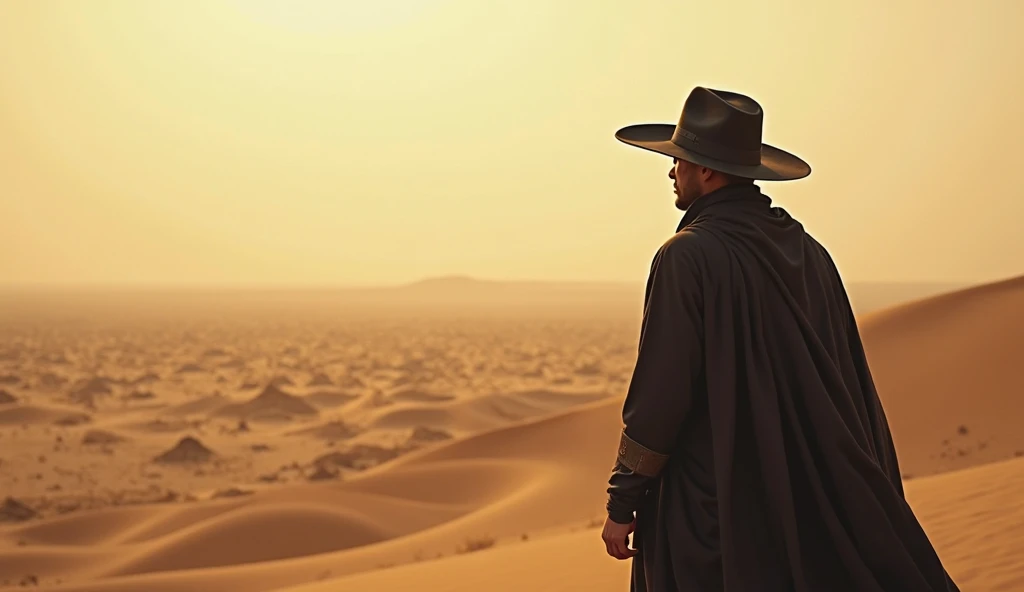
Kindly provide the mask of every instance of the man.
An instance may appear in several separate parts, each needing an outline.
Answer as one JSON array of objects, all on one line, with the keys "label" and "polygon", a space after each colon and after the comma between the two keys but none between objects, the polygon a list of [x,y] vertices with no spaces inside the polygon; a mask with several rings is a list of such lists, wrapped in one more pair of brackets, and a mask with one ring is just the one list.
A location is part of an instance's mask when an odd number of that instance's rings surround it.
[{"label": "man", "polygon": [[799,157],[761,142],[763,110],[752,98],[735,93],[696,87],[687,98],[679,123],[629,126],[616,132],[619,141],[671,157],[677,208],[686,211],[676,233],[657,251],[649,274],[637,361],[623,407],[624,428],[608,490],[608,519],[602,534],[610,556],[632,560],[633,591],[823,592],[859,591],[957,591],[904,496],[899,468],[886,418],[874,387],[847,294],[830,254],[784,210],[773,206],[754,181],[800,179],[810,174],[810,167]]}]

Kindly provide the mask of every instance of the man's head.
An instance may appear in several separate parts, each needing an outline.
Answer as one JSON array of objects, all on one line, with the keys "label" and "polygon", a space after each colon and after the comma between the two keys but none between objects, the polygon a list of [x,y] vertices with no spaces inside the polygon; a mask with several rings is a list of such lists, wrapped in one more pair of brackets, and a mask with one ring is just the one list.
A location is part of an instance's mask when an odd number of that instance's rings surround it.
[{"label": "man's head", "polygon": [[751,184],[754,180],[724,173],[677,158],[673,158],[673,165],[668,174],[669,178],[673,180],[676,198],[674,203],[679,210],[687,210],[698,198],[724,186],[732,184]]}]

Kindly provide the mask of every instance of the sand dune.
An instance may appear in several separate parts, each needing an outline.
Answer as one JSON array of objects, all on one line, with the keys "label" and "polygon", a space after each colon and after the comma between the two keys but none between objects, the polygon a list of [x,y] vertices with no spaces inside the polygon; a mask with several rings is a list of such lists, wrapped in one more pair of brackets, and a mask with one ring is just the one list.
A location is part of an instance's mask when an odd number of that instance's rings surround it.
[{"label": "sand dune", "polygon": [[[621,391],[621,373],[632,354],[633,327],[617,326],[619,340],[545,324],[521,342],[465,331],[471,338],[453,336],[449,326],[409,346],[371,329],[381,351],[405,350],[404,356],[372,356],[367,348],[300,347],[272,341],[258,349],[209,345],[162,360],[176,382],[164,391],[158,374],[151,381],[163,408],[98,407],[87,427],[66,424],[67,414],[83,413],[51,404],[39,393],[0,405],[1,458],[15,442],[19,478],[2,482],[20,492],[44,492],[22,507],[41,515],[0,527],[0,582],[82,592],[226,590],[316,592],[323,590],[622,590],[629,566],[606,557],[597,531],[620,424]],[[1024,350],[1024,279],[931,298],[863,318],[860,323],[906,472],[919,476],[907,482],[908,496],[963,590],[1024,588],[1024,498],[1024,459],[1012,458],[1024,443],[1014,427],[1021,376],[1010,354]],[[235,385],[250,377],[261,391],[244,402],[213,394],[213,372],[172,373],[174,369],[223,357],[242,360],[245,367],[219,377]],[[401,385],[401,376],[427,376],[425,350],[439,356],[464,346],[459,359],[444,361],[446,386]],[[111,379],[97,401],[126,396],[133,383]],[[93,474],[131,482],[134,493],[105,491]],[[321,482],[306,481],[326,464],[344,468]],[[38,376],[45,366],[26,371],[12,365],[11,376]],[[272,367],[260,350],[290,360]],[[305,351],[323,352],[319,360],[300,361]],[[88,377],[116,376],[95,365]],[[523,335],[519,325],[504,328],[506,336]],[[23,477],[28,467],[37,467],[42,478]],[[131,445],[111,446],[128,431]],[[54,459],[34,466],[31,459],[44,454]],[[331,384],[346,391],[310,391]],[[78,459],[81,470],[60,468]],[[399,327],[404,339],[416,328]],[[592,343],[609,344],[595,354]]]},{"label": "sand dune", "polygon": [[329,409],[339,407],[359,398],[359,396],[354,394],[337,391],[315,391],[308,394],[303,395],[302,398],[309,403],[321,409]]},{"label": "sand dune", "polygon": [[394,536],[375,521],[359,513],[343,508],[310,507],[304,504],[271,504],[226,513],[164,537],[112,571],[112,575],[126,575],[241,564],[290,558],[340,550],[375,543]]},{"label": "sand dune", "polygon": [[[394,508],[379,514],[382,504],[410,505],[442,522],[433,525],[420,521],[421,530],[411,531],[417,521],[407,520],[403,538],[393,538],[389,544],[363,547],[335,556],[306,557],[314,565],[330,565],[332,574],[353,573],[378,565],[403,562],[457,552],[468,540],[492,538],[518,540],[524,534],[572,523],[585,524],[597,514],[603,495],[602,481],[614,450],[618,412],[612,402],[599,402],[586,408],[484,434],[394,461],[398,465],[369,471],[365,477],[333,485],[317,494],[335,511],[339,506],[358,513],[361,504],[368,504],[360,524],[379,521],[384,516],[394,516]],[[210,560],[220,565],[268,559],[265,553],[278,552],[277,559],[292,557],[291,552],[269,539],[260,539],[260,550],[226,552],[209,558],[210,552],[191,554],[193,565],[181,565],[182,555],[174,550],[167,555],[150,550],[167,545],[174,549],[193,547],[221,532],[221,518],[203,517],[149,542],[134,561],[117,562],[91,554],[92,561],[110,566],[103,574],[108,577],[208,566]],[[275,515],[285,524],[290,518],[275,497],[309,508],[316,502],[304,498],[300,491],[275,490],[246,497],[247,508],[258,508],[228,523],[230,536],[249,529],[250,520],[268,533]],[[80,569],[77,551],[64,555],[48,548],[48,561],[62,566],[49,573],[67,577]],[[245,568],[224,573],[225,582],[245,581],[250,576]],[[595,444],[594,434],[600,434],[605,445]],[[167,589],[189,589],[195,582]],[[332,550],[348,548],[340,541]],[[162,573],[153,573],[150,577],[159,580]]]},{"label": "sand dune", "polygon": [[860,325],[872,371],[892,427],[903,470],[915,475],[931,474],[1024,454],[1024,433],[1021,429],[1019,393],[1024,392],[1024,365],[1020,364],[1024,347],[1024,277],[908,303],[870,315]]},{"label": "sand dune", "polygon": [[571,392],[544,390],[492,394],[483,396],[447,401],[443,404],[422,405],[414,404],[397,404],[383,408],[374,409],[362,419],[372,427],[383,429],[408,429],[424,426],[439,428],[458,433],[469,433],[492,429],[512,422],[545,415],[573,406],[594,401],[609,396],[603,392]]},{"label": "sand dune", "polygon": [[[1024,525],[1024,503],[1019,492],[1024,489],[1024,458],[908,482],[908,497],[939,550],[947,568],[963,590],[1024,590],[1024,532],[1011,529],[1008,525]],[[428,590],[432,592],[468,592],[486,589],[501,592],[526,590],[616,592],[627,588],[629,563],[607,558],[598,528],[549,537],[524,544],[508,544],[488,551],[451,557],[429,562],[412,564],[288,588],[285,592],[332,592],[338,590]]]},{"label": "sand dune", "polygon": [[[1024,535],[1006,528],[1007,521],[1020,524],[1024,519],[1024,503],[1017,494],[1024,482],[1024,460],[1013,460],[977,468],[908,482],[908,495],[954,576],[965,589],[1013,589],[1024,580],[1024,573],[1017,562],[1024,550]],[[527,545],[518,540],[501,541],[494,550],[411,564],[288,589],[292,592],[313,592],[343,589],[469,591],[484,588],[500,591],[535,587],[547,590],[621,590],[628,567],[603,555],[598,530],[592,528],[566,534],[532,537]],[[360,480],[362,490],[418,491],[420,478],[436,484],[437,473],[421,473],[439,461],[454,471],[473,445],[491,440],[490,445],[504,441],[521,443],[508,455],[538,456],[538,450],[522,436],[540,437],[540,445],[562,440],[554,434],[574,424],[593,424],[600,415],[608,416],[609,404],[506,430],[403,460],[406,470],[382,470],[379,476]],[[185,590],[201,581],[218,586],[242,586],[248,590],[270,590],[277,582],[261,582],[269,564],[209,572],[155,573],[129,581],[112,580],[109,585],[72,587],[76,590]],[[497,463],[488,462],[480,467],[461,466],[477,477],[475,491],[433,487],[434,503],[470,502],[508,512],[511,486],[487,475]],[[352,568],[343,553],[306,558],[301,567],[291,562],[278,565],[276,576],[282,580],[301,572],[334,575]],[[507,454],[484,445],[484,457],[495,458]],[[119,568],[118,573],[134,573],[136,562]],[[359,560],[369,560],[373,555],[361,552]],[[565,575],[555,582],[550,574]]]},{"label": "sand dune", "polygon": [[107,509],[77,513],[46,521],[30,523],[5,533],[8,539],[13,539],[29,545],[79,546],[86,546],[117,542],[120,536],[140,523],[152,518],[154,511],[153,507],[138,506],[129,508]]},{"label": "sand dune", "polygon": [[215,410],[214,416],[221,417],[231,417],[240,419],[273,420],[286,419],[293,416],[314,416],[318,414],[318,409],[298,396],[287,393],[280,388],[283,379],[278,379],[269,384],[255,397],[246,402],[229,404],[220,407]]}]

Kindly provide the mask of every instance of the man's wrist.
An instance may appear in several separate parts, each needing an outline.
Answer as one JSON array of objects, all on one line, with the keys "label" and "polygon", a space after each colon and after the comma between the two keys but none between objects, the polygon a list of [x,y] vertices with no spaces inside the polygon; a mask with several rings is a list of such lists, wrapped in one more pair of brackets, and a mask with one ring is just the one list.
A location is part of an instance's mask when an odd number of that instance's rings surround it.
[{"label": "man's wrist", "polygon": [[634,517],[633,513],[620,510],[615,510],[613,509],[608,511],[608,516],[611,521],[620,524],[629,524],[633,521]]}]

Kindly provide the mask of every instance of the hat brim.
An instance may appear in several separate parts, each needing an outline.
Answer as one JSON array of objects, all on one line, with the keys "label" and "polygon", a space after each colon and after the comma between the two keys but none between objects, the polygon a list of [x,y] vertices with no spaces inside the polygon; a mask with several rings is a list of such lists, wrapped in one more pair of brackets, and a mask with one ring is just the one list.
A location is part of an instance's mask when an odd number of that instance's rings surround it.
[{"label": "hat brim", "polygon": [[810,174],[812,168],[804,160],[784,150],[765,144],[761,148],[761,163],[757,165],[739,165],[710,158],[681,147],[671,141],[676,126],[668,124],[640,124],[624,127],[616,132],[615,137],[623,143],[740,177],[758,180],[777,181],[793,180],[803,178]]}]

